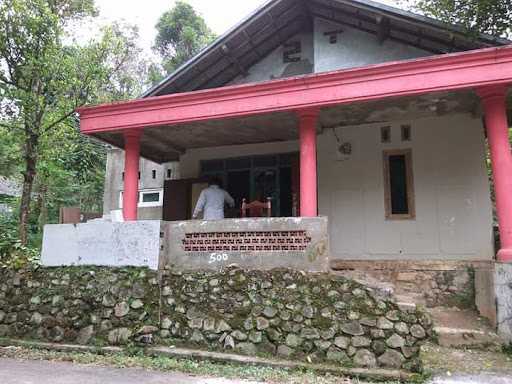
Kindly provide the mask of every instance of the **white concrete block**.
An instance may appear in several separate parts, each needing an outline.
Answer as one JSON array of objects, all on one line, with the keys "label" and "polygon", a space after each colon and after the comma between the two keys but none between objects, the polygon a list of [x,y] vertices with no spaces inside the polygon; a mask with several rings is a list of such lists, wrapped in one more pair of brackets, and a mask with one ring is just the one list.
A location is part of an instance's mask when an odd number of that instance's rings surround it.
[{"label": "white concrete block", "polygon": [[44,226],[43,241],[41,259],[42,264],[45,266],[62,266],[77,265],[79,261],[78,238],[78,233],[76,225],[72,224],[49,224]]}]

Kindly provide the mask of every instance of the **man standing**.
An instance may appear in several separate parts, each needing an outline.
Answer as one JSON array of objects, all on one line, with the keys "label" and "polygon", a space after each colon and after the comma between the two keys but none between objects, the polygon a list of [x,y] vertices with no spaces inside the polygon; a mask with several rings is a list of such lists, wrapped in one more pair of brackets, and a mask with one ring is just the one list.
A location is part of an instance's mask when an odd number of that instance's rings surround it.
[{"label": "man standing", "polygon": [[224,218],[224,204],[226,203],[231,207],[235,205],[234,199],[230,196],[228,192],[221,188],[221,182],[219,178],[214,177],[209,180],[209,186],[201,192],[193,214],[193,219],[196,219],[201,211],[204,211],[203,220],[218,220]]}]

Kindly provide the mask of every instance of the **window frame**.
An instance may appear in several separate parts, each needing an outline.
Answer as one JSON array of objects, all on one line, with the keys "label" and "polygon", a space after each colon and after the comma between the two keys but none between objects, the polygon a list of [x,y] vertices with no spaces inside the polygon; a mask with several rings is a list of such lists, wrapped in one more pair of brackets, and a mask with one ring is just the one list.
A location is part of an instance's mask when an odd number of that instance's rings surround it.
[{"label": "window frame", "polygon": [[[386,220],[416,220],[415,200],[414,181],[412,157],[412,151],[409,147],[408,149],[402,149],[384,150],[383,155],[384,192],[385,214]],[[391,191],[391,181],[389,165],[389,160],[390,156],[395,156],[397,155],[401,155],[405,156],[406,182],[407,193],[408,213],[406,214],[392,214]]]},{"label": "window frame", "polygon": [[[155,207],[163,206],[163,190],[164,189],[161,188],[157,189],[148,189],[140,190],[139,189],[137,206],[138,208]],[[154,193],[159,193],[159,197],[158,201],[150,202],[143,202],[143,195],[146,194],[151,194]],[[122,209],[123,207],[123,195],[124,191],[120,191],[119,200],[119,208]]]}]

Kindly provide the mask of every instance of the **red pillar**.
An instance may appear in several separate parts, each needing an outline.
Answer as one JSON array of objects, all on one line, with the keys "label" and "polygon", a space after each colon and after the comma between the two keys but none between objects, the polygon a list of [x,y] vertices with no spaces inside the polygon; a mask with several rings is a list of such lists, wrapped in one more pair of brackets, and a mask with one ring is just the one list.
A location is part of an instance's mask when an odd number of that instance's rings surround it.
[{"label": "red pillar", "polygon": [[311,110],[304,110],[298,111],[299,121],[300,158],[300,215],[304,217],[313,217],[317,216],[317,132],[316,128],[319,114],[319,110],[313,109]]},{"label": "red pillar", "polygon": [[496,206],[500,232],[501,248],[498,252],[497,256],[498,262],[512,262],[512,157],[508,133],[508,125],[506,111],[506,97],[507,89],[505,86],[482,87],[477,91],[482,100],[484,109],[486,126],[492,164]]},{"label": "red pillar", "polygon": [[125,149],[125,166],[124,181],[123,204],[123,216],[126,221],[133,221],[137,220],[138,190],[138,181],[140,153],[140,141],[141,131],[124,131]]}]

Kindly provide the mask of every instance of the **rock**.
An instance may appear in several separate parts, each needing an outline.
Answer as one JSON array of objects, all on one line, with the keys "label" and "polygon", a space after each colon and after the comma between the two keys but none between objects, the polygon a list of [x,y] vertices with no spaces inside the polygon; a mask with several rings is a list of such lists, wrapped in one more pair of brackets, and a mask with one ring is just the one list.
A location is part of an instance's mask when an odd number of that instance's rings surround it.
[{"label": "rock", "polygon": [[234,349],[235,347],[235,342],[233,337],[229,335],[227,335],[224,340],[224,348],[227,349]]},{"label": "rock", "polygon": [[231,333],[231,335],[235,340],[239,341],[243,341],[247,340],[248,337],[247,334],[244,333],[238,330],[235,330],[235,331]]},{"label": "rock", "polygon": [[401,335],[407,335],[409,332],[409,326],[404,322],[396,322],[394,326],[396,332],[400,334]]},{"label": "rock", "polygon": [[347,354],[343,351],[339,349],[332,346],[328,349],[328,350],[326,354],[326,359],[330,361],[339,362],[347,361],[348,359]]},{"label": "rock", "polygon": [[16,322],[18,317],[18,314],[14,312],[13,313],[9,313],[6,315],[5,316],[4,322],[7,324],[11,324]]},{"label": "rock", "polygon": [[156,333],[159,329],[158,327],[149,325],[144,325],[135,333],[138,335],[144,335]]},{"label": "rock", "polygon": [[350,321],[352,322],[343,323],[340,327],[341,331],[349,335],[356,336],[364,335],[364,330],[361,325],[358,321]]},{"label": "rock", "polygon": [[122,345],[127,343],[132,335],[131,331],[127,328],[122,327],[124,328],[118,328],[113,330],[109,332],[107,338],[110,344],[113,345]]},{"label": "rock", "polygon": [[377,366],[377,361],[375,356],[373,353],[366,349],[361,349],[356,352],[356,353],[353,358],[354,364],[357,366],[361,367],[372,368]]},{"label": "rock", "polygon": [[255,345],[251,343],[247,342],[244,342],[237,344],[236,349],[238,351],[242,354],[247,355],[253,356],[257,354],[257,349]]},{"label": "rock", "polygon": [[316,340],[315,339],[314,344],[317,348],[318,349],[324,351],[322,350],[327,350],[332,344],[330,341],[324,340]]},{"label": "rock", "polygon": [[88,344],[94,333],[94,326],[90,325],[81,329],[78,334],[76,341],[79,344],[85,345]]},{"label": "rock", "polygon": [[288,334],[286,338],[285,343],[286,345],[292,348],[296,348],[300,346],[302,344],[303,340],[300,336],[293,334]]},{"label": "rock", "polygon": [[121,303],[116,304],[114,308],[114,313],[116,317],[120,318],[125,316],[129,313],[130,309],[129,305],[125,302],[119,302]]},{"label": "rock", "polygon": [[306,318],[308,318],[310,319],[314,317],[314,312],[315,312],[313,307],[311,306],[305,306],[302,311],[302,315]]},{"label": "rock", "polygon": [[320,332],[320,335],[322,339],[327,340],[331,339],[335,336],[336,332],[337,331],[333,328],[329,328],[326,330],[324,330]]},{"label": "rock", "polygon": [[352,337],[351,342],[352,346],[357,347],[355,348],[362,347],[369,347],[371,344],[371,339],[368,338],[363,336],[354,336],[356,337]]},{"label": "rock", "polygon": [[192,331],[192,337],[191,335],[190,341],[194,343],[200,343],[205,340],[202,334],[198,329],[194,329],[193,333]]},{"label": "rock", "polygon": [[161,295],[165,297],[170,296],[172,293],[172,291],[170,287],[168,286],[164,286],[161,291]]},{"label": "rock", "polygon": [[355,347],[351,346],[350,345],[347,349],[347,355],[351,357],[355,355],[357,351],[357,349]]},{"label": "rock", "polygon": [[384,317],[380,317],[377,321],[377,328],[382,329],[389,330],[387,329],[392,329],[394,328],[394,324],[390,321]]},{"label": "rock", "polygon": [[396,321],[400,320],[400,312],[397,310],[390,310],[392,311],[388,311],[385,316],[386,316],[387,319],[392,321]]},{"label": "rock", "polygon": [[342,349],[347,349],[350,343],[350,339],[346,337],[340,336],[339,336],[335,338],[334,343],[336,346]]},{"label": "rock", "polygon": [[360,324],[371,327],[375,327],[377,325],[377,321],[376,319],[366,318],[362,318],[359,322]]},{"label": "rock", "polygon": [[274,318],[272,317],[276,316],[278,311],[275,308],[267,306],[267,307],[264,308],[262,314],[263,312],[263,315],[269,318]]},{"label": "rock", "polygon": [[194,318],[190,320],[189,319],[188,326],[192,329],[201,329],[203,326],[203,319],[201,318]]},{"label": "rock", "polygon": [[285,345],[279,345],[277,349],[277,354],[284,357],[289,357],[294,354],[294,350],[289,347]]},{"label": "rock", "polygon": [[204,319],[203,324],[203,330],[207,332],[214,332],[215,328],[215,319],[211,317],[208,317]]},{"label": "rock", "polygon": [[262,332],[252,331],[249,334],[249,340],[254,343],[260,343],[262,340]]},{"label": "rock", "polygon": [[0,337],[4,337],[9,335],[9,327],[6,325],[0,325]]},{"label": "rock", "polygon": [[415,338],[422,339],[426,337],[426,333],[423,327],[417,324],[410,326],[410,331],[411,335],[415,337]]},{"label": "rock", "polygon": [[113,326],[110,320],[103,320],[100,324],[100,331],[104,332],[109,330],[112,329]]},{"label": "rock", "polygon": [[372,343],[372,350],[378,355],[380,355],[384,353],[387,349],[387,347],[386,343],[382,340],[374,340]]},{"label": "rock", "polygon": [[384,330],[380,329],[371,329],[370,332],[372,338],[374,339],[385,338],[385,334]]},{"label": "rock", "polygon": [[389,349],[385,352],[380,356],[379,356],[377,360],[379,364],[380,365],[387,368],[393,368],[397,369],[401,367],[405,359],[403,355],[399,352],[395,350]]},{"label": "rock", "polygon": [[170,328],[172,325],[172,321],[167,317],[166,317],[162,319],[161,324],[161,328],[164,329],[170,329]]},{"label": "rock", "polygon": [[39,296],[35,296],[30,299],[30,304],[34,305],[38,305],[41,304],[41,298]]},{"label": "rock", "polygon": [[268,328],[270,324],[268,320],[265,318],[261,317],[257,317],[256,320],[256,328],[259,330],[264,330]]},{"label": "rock", "polygon": [[271,341],[277,342],[280,341],[281,337],[281,333],[277,330],[273,328],[270,328],[266,330],[266,333],[268,337]]},{"label": "rock", "polygon": [[213,279],[209,281],[209,285],[212,287],[215,287],[219,285],[220,281],[217,279]]},{"label": "rock", "polygon": [[116,303],[115,299],[110,295],[104,295],[102,299],[102,305],[105,307],[114,307]]},{"label": "rock", "polygon": [[403,346],[401,349],[403,355],[408,359],[414,356],[419,352],[419,348],[417,347],[415,347]]},{"label": "rock", "polygon": [[43,317],[40,313],[36,312],[34,312],[31,317],[30,320],[31,323],[36,325],[40,325],[43,319]]},{"label": "rock", "polygon": [[144,303],[139,299],[135,299],[130,305],[131,308],[134,309],[138,309],[142,307],[143,307]]},{"label": "rock", "polygon": [[63,328],[59,326],[56,326],[50,330],[50,336],[49,336],[53,342],[61,342],[64,338],[64,336],[65,332]]},{"label": "rock", "polygon": [[308,340],[319,339],[320,337],[320,335],[317,329],[315,328],[302,328],[300,336],[303,338]]},{"label": "rock", "polygon": [[216,334],[221,333],[229,331],[231,331],[232,328],[231,327],[227,322],[223,320],[219,320],[216,325],[215,332]]},{"label": "rock", "polygon": [[394,334],[386,340],[386,343],[389,347],[394,348],[400,348],[404,346],[405,344],[405,339],[398,335],[398,334]]},{"label": "rock", "polygon": [[254,327],[254,322],[252,318],[250,317],[244,321],[243,326],[246,331],[249,331],[253,329]]},{"label": "rock", "polygon": [[279,317],[284,321],[288,321],[291,317],[291,312],[286,310],[284,310],[279,313]]}]

